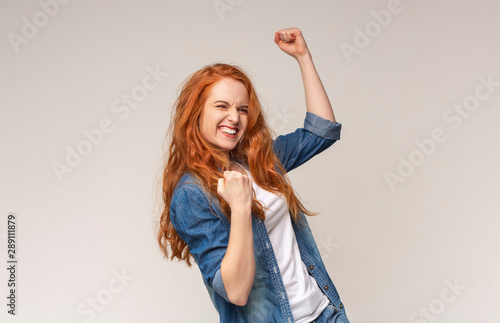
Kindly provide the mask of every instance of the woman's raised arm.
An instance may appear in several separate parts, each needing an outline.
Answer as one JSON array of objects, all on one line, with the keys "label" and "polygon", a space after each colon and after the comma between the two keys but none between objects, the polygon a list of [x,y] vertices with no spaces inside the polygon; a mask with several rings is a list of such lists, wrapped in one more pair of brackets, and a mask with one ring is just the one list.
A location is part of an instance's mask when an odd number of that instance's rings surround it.
[{"label": "woman's raised arm", "polygon": [[332,122],[336,122],[332,107],[313,62],[312,57],[301,31],[297,28],[294,27],[290,28],[282,29],[275,33],[274,41],[279,47],[282,50],[296,59],[300,68],[304,86],[307,111],[317,115]]}]

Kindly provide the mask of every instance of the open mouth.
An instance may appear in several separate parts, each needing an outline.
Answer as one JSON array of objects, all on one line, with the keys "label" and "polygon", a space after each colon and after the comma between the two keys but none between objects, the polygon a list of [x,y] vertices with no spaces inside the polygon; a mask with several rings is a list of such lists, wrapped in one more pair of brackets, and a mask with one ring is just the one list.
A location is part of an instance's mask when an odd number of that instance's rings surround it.
[{"label": "open mouth", "polygon": [[231,137],[235,137],[238,132],[238,129],[236,128],[232,128],[224,126],[222,126],[218,128],[220,132],[226,136]]}]

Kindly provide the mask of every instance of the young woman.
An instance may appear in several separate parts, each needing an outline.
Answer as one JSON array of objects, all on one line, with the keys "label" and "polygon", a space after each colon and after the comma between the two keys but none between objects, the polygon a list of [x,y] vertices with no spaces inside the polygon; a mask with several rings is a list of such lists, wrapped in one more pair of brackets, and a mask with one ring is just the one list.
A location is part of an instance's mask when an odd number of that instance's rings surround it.
[{"label": "young woman", "polygon": [[336,122],[329,100],[314,66],[310,53],[300,30],[296,28],[286,28],[275,33],[275,42],[281,50],[295,58],[299,64],[304,84],[307,110],[304,126],[289,134],[272,139],[253,86],[248,77],[238,67],[225,64],[210,65],[192,74],[185,83],[176,104],[170,129],[171,141],[164,172],[163,185],[164,209],[159,222],[157,238],[164,255],[186,261],[189,266],[192,256],[201,271],[208,292],[222,322],[348,322],[343,305],[334,285],[327,272],[305,217],[313,214],[305,209],[294,193],[286,174],[330,146],[340,138],[341,124]]}]

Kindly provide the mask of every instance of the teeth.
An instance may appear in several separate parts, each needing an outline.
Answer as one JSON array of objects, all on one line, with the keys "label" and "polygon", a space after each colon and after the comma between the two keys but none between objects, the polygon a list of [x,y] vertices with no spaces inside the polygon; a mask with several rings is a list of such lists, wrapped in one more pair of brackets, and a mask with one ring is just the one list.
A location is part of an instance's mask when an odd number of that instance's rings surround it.
[{"label": "teeth", "polygon": [[237,130],[236,132],[236,129],[230,129],[226,127],[222,127],[220,128],[221,132],[224,132],[232,135],[236,134]]}]

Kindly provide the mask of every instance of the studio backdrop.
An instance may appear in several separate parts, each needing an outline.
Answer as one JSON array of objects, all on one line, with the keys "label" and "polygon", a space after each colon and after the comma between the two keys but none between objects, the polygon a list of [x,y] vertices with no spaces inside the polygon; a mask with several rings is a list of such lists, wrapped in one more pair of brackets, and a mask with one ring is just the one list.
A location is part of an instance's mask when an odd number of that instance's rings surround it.
[{"label": "studio backdrop", "polygon": [[341,139],[328,150],[289,174],[296,192],[307,208],[320,214],[308,219],[326,266],[340,294],[351,322],[367,323],[436,322],[500,322],[500,234],[500,144],[500,81],[499,2],[494,0],[378,0],[366,1],[200,0],[190,1],[0,0],[0,251],[3,268],[0,272],[1,322],[75,323],[104,322],[219,322],[198,268],[162,258],[153,231],[161,210],[161,168],[171,110],[184,79],[207,64],[221,62],[239,65],[251,77],[275,136],[302,127],[306,110],[300,70],[295,60],[281,51],[273,41],[275,30],[291,27],[301,28],[342,130]]}]

